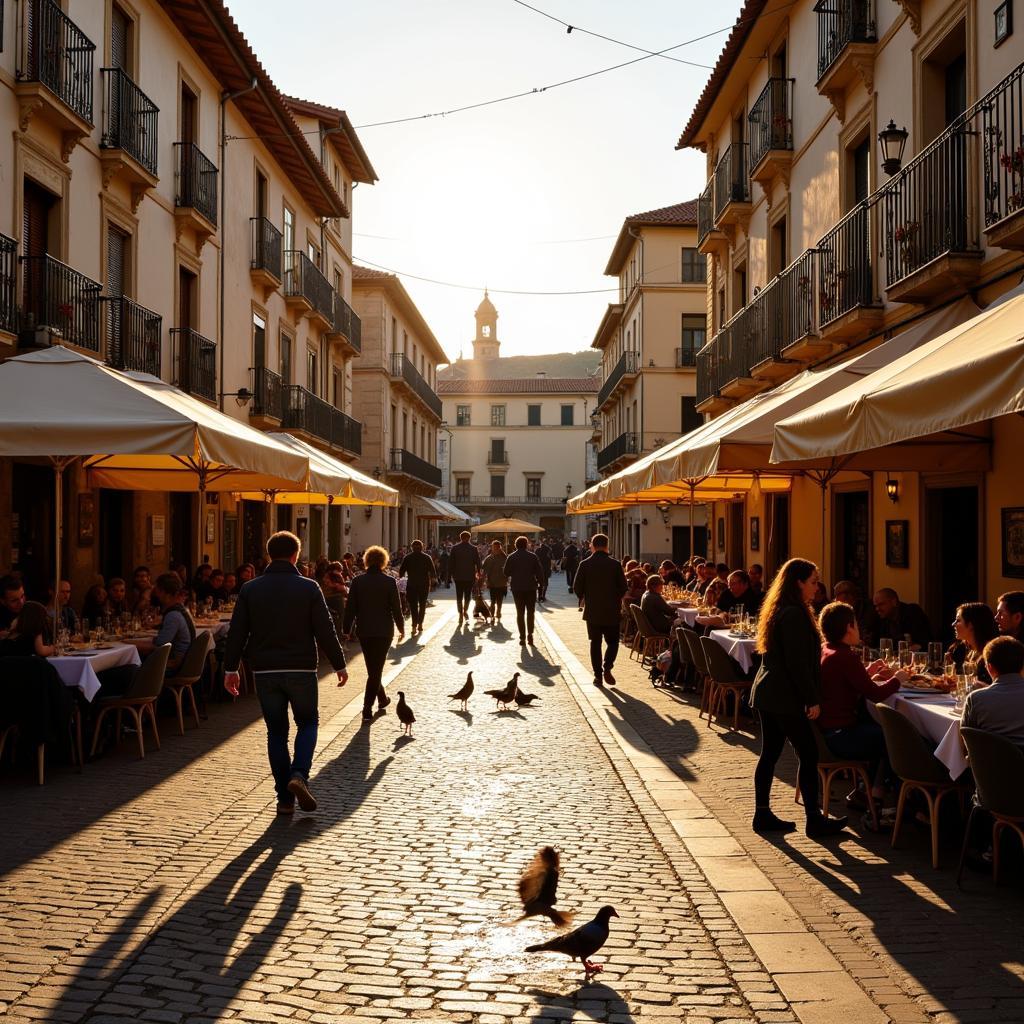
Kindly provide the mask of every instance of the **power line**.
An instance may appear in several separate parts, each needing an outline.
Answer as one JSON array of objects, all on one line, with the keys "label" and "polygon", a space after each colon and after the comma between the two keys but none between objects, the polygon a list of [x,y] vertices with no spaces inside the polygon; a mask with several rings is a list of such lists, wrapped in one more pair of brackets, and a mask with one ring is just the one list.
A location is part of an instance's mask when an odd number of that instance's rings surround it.
[{"label": "power line", "polygon": [[[600,241],[605,241],[617,238],[617,234],[576,238],[552,239],[538,239],[526,240],[523,244],[532,245],[551,245],[585,243]],[[353,236],[356,237],[397,242],[408,244],[410,240],[394,236],[387,236],[358,232],[353,232]]]}]

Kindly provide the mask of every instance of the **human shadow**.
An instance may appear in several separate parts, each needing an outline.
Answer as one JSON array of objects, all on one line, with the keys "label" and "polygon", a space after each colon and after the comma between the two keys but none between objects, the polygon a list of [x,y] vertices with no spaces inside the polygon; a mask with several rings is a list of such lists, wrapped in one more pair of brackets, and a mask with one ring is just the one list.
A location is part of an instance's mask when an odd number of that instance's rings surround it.
[{"label": "human shadow", "polygon": [[619,1024],[636,1024],[627,1002],[619,992],[606,983],[582,982],[574,981],[565,993],[533,987],[527,991],[540,1005],[529,1018],[531,1022],[547,1020],[554,1016],[564,1017],[567,1010],[571,1010],[573,1020],[588,1019],[595,1021],[605,1021],[612,1017]]},{"label": "human shadow", "polygon": [[332,803],[328,810],[332,823],[345,820],[361,806],[380,782],[394,758],[389,756],[370,768],[371,738],[370,723],[363,722],[361,727],[357,729],[343,749],[330,761],[322,765],[311,782],[311,786],[329,793]]},{"label": "human shadow", "polygon": [[697,751],[701,742],[698,730],[686,719],[673,719],[664,717],[653,707],[620,689],[607,686],[606,692],[616,713],[608,716],[608,721],[626,741],[631,742],[627,730],[638,732],[658,757],[684,780],[693,780],[695,776],[690,766],[685,763],[685,759]]},{"label": "human shadow", "polygon": [[536,648],[525,648],[517,665],[523,672],[538,680],[541,685],[553,686],[555,677],[562,671],[562,665],[551,662],[541,650]]},{"label": "human shadow", "polygon": [[451,656],[456,659],[457,664],[462,665],[468,664],[470,659],[480,653],[482,649],[479,645],[477,636],[470,627],[463,628],[458,626],[443,649]]}]

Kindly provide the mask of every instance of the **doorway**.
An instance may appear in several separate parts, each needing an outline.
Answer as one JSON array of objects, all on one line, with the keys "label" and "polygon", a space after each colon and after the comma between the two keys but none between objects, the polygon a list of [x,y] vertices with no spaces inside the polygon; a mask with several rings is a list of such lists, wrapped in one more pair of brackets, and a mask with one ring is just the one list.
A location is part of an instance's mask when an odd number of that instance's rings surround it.
[{"label": "doorway", "polygon": [[271,507],[266,502],[242,501],[242,562],[255,565],[265,554],[265,534]]},{"label": "doorway", "polygon": [[765,566],[766,580],[770,580],[779,567],[789,559],[790,510],[790,496],[786,494],[768,494],[766,498],[767,531],[765,551]]},{"label": "doorway", "polygon": [[130,491],[102,488],[99,492],[99,571],[108,582],[112,577],[120,577],[129,580],[132,567],[132,543],[133,495]]},{"label": "doorway", "polygon": [[192,572],[195,567],[190,564],[196,550],[194,539],[195,529],[195,517],[193,511],[193,494],[173,492],[169,495],[170,501],[170,548],[169,555],[171,564],[184,563]]},{"label": "doorway", "polygon": [[870,515],[869,492],[865,489],[852,491],[833,491],[834,550],[833,555],[833,585],[840,580],[847,580],[856,584],[862,597],[870,596]]},{"label": "doorway", "polygon": [[741,501],[735,501],[729,505],[726,558],[725,560],[731,569],[743,568],[745,564],[744,528],[745,524],[745,504]]},{"label": "doorway", "polygon": [[694,551],[690,551],[690,529],[688,525],[681,526],[673,525],[672,530],[672,560],[678,565],[685,563],[691,556],[695,552],[703,557],[707,551],[707,527],[703,525],[695,525],[693,529],[694,545]]},{"label": "doorway", "polygon": [[931,485],[925,484],[923,549],[923,581],[922,602],[936,637],[948,633],[957,605],[965,601],[983,599],[980,565],[984,539],[981,534],[980,489],[978,485]]},{"label": "doorway", "polygon": [[46,602],[51,574],[54,570],[54,501],[55,485],[53,468],[45,466],[14,462],[12,469],[12,517],[11,530],[13,550],[11,554],[12,568],[22,574],[26,595],[30,599]]}]

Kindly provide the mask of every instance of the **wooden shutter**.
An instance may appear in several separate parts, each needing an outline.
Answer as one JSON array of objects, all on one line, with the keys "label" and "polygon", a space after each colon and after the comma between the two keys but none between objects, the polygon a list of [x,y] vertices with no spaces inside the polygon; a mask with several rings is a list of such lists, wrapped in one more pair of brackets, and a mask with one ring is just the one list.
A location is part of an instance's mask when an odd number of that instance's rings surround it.
[{"label": "wooden shutter", "polygon": [[111,39],[110,66],[130,72],[130,60],[129,45],[131,25],[131,21],[122,9],[113,4],[111,14]]}]

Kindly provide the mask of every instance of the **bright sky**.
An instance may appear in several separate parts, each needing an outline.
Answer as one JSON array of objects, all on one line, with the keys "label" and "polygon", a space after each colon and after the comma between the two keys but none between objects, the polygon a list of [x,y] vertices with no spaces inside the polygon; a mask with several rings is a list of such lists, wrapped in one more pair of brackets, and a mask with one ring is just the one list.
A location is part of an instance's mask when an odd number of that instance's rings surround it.
[{"label": "bright sky", "polygon": [[[564,296],[502,295],[496,290],[559,291],[614,289],[615,281],[602,273],[624,216],[695,197],[704,186],[704,157],[697,152],[675,152],[674,145],[710,71],[659,56],[586,81],[478,110],[358,131],[381,180],[374,186],[359,185],[353,196],[355,258],[396,270],[451,358],[474,336],[473,312],[486,283],[498,308],[503,356],[586,349],[613,292]],[[643,53],[566,28],[510,0],[389,0],[372,4],[339,3],[335,0],[229,0],[232,13],[281,91],[345,108],[357,128],[377,121],[435,112],[533,89],[640,57]],[[564,21],[654,51],[732,26],[740,0],[711,3],[682,0],[535,0],[532,5]],[[721,32],[669,55],[712,66],[728,33]],[[420,282],[407,274],[474,286],[468,290]]]}]

